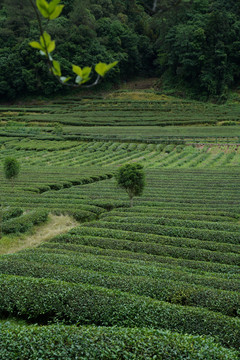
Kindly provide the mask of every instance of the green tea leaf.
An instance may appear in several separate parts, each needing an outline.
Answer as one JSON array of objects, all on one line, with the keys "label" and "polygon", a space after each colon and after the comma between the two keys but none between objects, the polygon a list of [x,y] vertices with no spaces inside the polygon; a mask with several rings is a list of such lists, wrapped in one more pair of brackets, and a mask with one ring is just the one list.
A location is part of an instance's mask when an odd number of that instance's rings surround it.
[{"label": "green tea leaf", "polygon": [[65,5],[60,5],[56,7],[54,11],[53,11],[49,17],[50,20],[57,18],[61,13],[64,6]]},{"label": "green tea leaf", "polygon": [[54,10],[55,12],[55,10],[57,6],[60,2],[62,0],[53,0],[49,3],[48,8],[48,12],[51,14]]},{"label": "green tea leaf", "polygon": [[95,70],[99,75],[103,77],[107,71],[107,65],[104,63],[99,63],[95,66]]},{"label": "green tea leaf", "polygon": [[48,47],[51,41],[51,37],[45,30],[42,37],[41,35],[40,38],[40,42],[43,48]]},{"label": "green tea leaf", "polygon": [[36,41],[32,41],[34,42],[30,42],[29,45],[34,48],[41,50],[43,50],[42,46],[41,45],[41,44]]},{"label": "green tea leaf", "polygon": [[78,75],[75,80],[76,83],[79,84],[81,83],[82,79],[82,77]]},{"label": "green tea leaf", "polygon": [[55,41],[53,41],[52,42],[51,37],[46,31],[42,34],[44,35],[40,37],[40,42],[45,52],[52,53],[50,52],[54,51],[55,47]]},{"label": "green tea leaf", "polygon": [[72,65],[72,71],[82,78],[82,71],[81,67],[74,65]]},{"label": "green tea leaf", "polygon": [[53,66],[52,68],[54,75],[61,77],[61,72],[60,63],[58,61],[54,60],[53,61]]},{"label": "green tea leaf", "polygon": [[104,77],[107,72],[115,66],[118,62],[119,61],[115,61],[115,62],[108,64],[99,62],[95,67],[95,71],[101,76]]},{"label": "green tea leaf", "polygon": [[53,50],[54,52],[55,46],[55,41],[51,41],[51,42],[48,47],[47,49],[50,54]]},{"label": "green tea leaf", "polygon": [[43,17],[48,18],[49,14],[48,9],[49,6],[46,0],[37,0],[36,3],[36,4],[38,8],[38,9],[42,15]]},{"label": "green tea leaf", "polygon": [[90,75],[92,69],[89,67],[85,67],[82,69],[81,67],[74,65],[72,65],[72,69],[74,73],[78,75],[75,80],[75,81],[77,84],[81,84],[85,83],[90,79],[89,75]]},{"label": "green tea leaf", "polygon": [[65,83],[71,79],[72,78],[68,77],[61,76],[60,79],[61,82],[64,83]]}]

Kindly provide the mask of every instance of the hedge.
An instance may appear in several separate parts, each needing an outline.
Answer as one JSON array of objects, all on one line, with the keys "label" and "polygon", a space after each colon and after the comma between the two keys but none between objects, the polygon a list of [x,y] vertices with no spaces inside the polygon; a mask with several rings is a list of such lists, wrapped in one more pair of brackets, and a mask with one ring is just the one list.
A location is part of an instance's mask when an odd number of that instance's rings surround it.
[{"label": "hedge", "polygon": [[138,205],[128,209],[119,209],[111,213],[113,216],[118,215],[140,216],[148,214],[148,216],[155,217],[162,217],[170,219],[189,220],[197,221],[220,222],[220,223],[229,222],[234,225],[234,221],[236,221],[239,217],[239,215],[233,213],[219,212],[218,211],[214,213],[213,211],[209,212],[207,211],[203,213],[199,210],[199,212],[193,213],[195,212],[190,212],[186,210],[180,210],[174,209],[170,210],[159,208],[150,208],[146,206],[142,206]]},{"label": "hedge", "polygon": [[111,222],[109,218],[109,221],[100,221],[96,224],[91,224],[91,226],[102,227],[106,227],[114,229],[118,229],[127,231],[149,233],[154,234],[171,236],[176,237],[181,237],[190,238],[209,241],[213,241],[225,243],[239,244],[240,240],[240,235],[236,232],[223,231],[203,229],[199,229],[169,226],[149,224],[135,223],[123,223]]},{"label": "hedge", "polygon": [[[39,257],[41,252],[46,253],[56,254],[66,253],[72,256],[73,252],[76,252],[78,257],[89,255],[88,256],[98,255],[98,258],[102,258],[108,261],[111,260],[124,263],[140,261],[146,263],[146,265],[153,264],[156,266],[165,264],[174,268],[178,267],[185,268],[188,272],[190,268],[191,273],[196,272],[211,272],[215,273],[215,276],[220,276],[226,278],[230,278],[239,279],[240,272],[240,268],[239,266],[216,263],[209,262],[168,257],[142,253],[135,253],[123,250],[103,249],[96,247],[86,246],[71,244],[70,253],[66,250],[60,250],[65,249],[68,244],[61,243],[59,244],[54,243],[50,252],[51,243],[43,243],[38,249]],[[28,251],[18,255],[22,257],[27,258],[32,255],[32,252]]]},{"label": "hedge", "polygon": [[44,210],[36,210],[25,214],[19,217],[15,218],[9,220],[4,222],[2,227],[3,233],[7,234],[12,233],[22,233],[28,231],[33,225],[37,225],[42,223],[46,221],[48,216],[48,211]]},{"label": "hedge", "polygon": [[121,212],[115,211],[108,214],[104,214],[100,217],[105,221],[117,222],[128,223],[137,223],[148,224],[163,225],[189,228],[211,230],[227,231],[236,232],[240,232],[240,226],[236,224],[232,224],[228,222],[217,222],[181,219],[169,218],[165,216],[158,215],[158,217],[154,216],[148,214],[147,209],[145,214],[128,213],[127,210],[125,213]]},{"label": "hedge", "polygon": [[94,360],[105,359],[132,360],[136,359],[141,360],[177,360],[198,360],[202,359],[209,360],[238,360],[238,352],[224,348],[217,343],[211,338],[201,336],[185,335],[164,330],[129,328],[82,326],[81,327],[57,325],[45,326],[40,327],[36,326],[16,325],[10,322],[0,323],[0,346],[2,359],[7,360],[17,360],[21,359],[36,360],[42,359],[61,360]]},{"label": "hedge", "polygon": [[191,260],[206,261],[217,262],[225,264],[236,265],[240,265],[240,255],[232,253],[224,253],[220,251],[213,251],[202,249],[193,249],[176,244],[176,246],[170,245],[165,245],[164,242],[157,243],[138,241],[134,240],[134,241],[119,239],[112,238],[108,237],[102,237],[99,233],[99,236],[74,235],[65,234],[54,238],[50,241],[57,242],[66,242],[99,247],[105,249],[125,250],[135,252],[140,252],[154,255],[169,256],[176,258],[193,259]]},{"label": "hedge", "polygon": [[223,345],[235,347],[239,352],[240,348],[239,337],[240,339],[240,320],[200,308],[181,306],[151,299],[147,297],[132,295],[116,290],[110,290],[103,288],[87,285],[75,284],[52,280],[44,279],[36,279],[17,276],[0,275],[0,316],[7,315],[16,316],[34,322],[47,323],[50,321],[64,321],[65,324],[94,324],[100,326],[146,327],[159,328],[166,329],[185,333],[215,336]]},{"label": "hedge", "polygon": [[51,264],[21,261],[11,260],[7,261],[0,261],[0,273],[34,277],[37,278],[47,278],[76,283],[83,283],[105,287],[111,289],[116,289],[138,295],[151,297],[151,298],[176,304],[207,308],[207,309],[220,312],[229,316],[240,316],[240,294],[237,292],[224,291],[187,283],[182,281],[176,281],[162,278],[158,279],[145,276],[130,276],[108,273],[110,272],[92,271],[91,269],[85,270],[77,267]]},{"label": "hedge", "polygon": [[2,221],[4,222],[10,219],[18,217],[22,215],[23,214],[23,210],[21,208],[17,207],[15,208],[13,208],[3,209],[2,216]]},{"label": "hedge", "polygon": [[[185,267],[177,264],[173,264],[161,261],[157,262],[151,261],[157,258],[156,256],[152,256],[148,259],[149,255],[139,254],[135,254],[125,251],[108,250],[106,254],[103,249],[92,247],[72,244],[54,243],[43,243],[37,250],[44,250],[50,253],[59,254],[59,255],[64,254],[71,256],[71,251],[75,255],[80,253],[86,257],[90,256],[93,254],[99,256],[95,259],[107,259],[112,263],[116,262],[119,263],[123,262],[125,264],[121,273],[128,275],[131,275],[133,270],[139,269],[139,273],[143,276],[148,276],[160,278],[184,281],[205,286],[209,286],[218,289],[233,291],[239,291],[240,287],[240,278],[235,274],[225,273],[227,274],[222,274],[194,269],[190,271]],[[112,267],[114,268],[108,271],[114,272],[115,266]],[[118,253],[120,257],[116,257]],[[140,255],[138,260],[137,255]],[[135,273],[133,274],[137,275],[139,274]],[[119,273],[119,268],[117,272]]]}]

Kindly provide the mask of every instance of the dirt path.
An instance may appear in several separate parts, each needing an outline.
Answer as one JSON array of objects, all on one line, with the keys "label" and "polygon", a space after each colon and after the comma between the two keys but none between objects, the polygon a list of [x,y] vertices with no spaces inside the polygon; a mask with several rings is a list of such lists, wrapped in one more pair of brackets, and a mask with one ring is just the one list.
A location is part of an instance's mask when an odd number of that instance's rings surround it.
[{"label": "dirt path", "polygon": [[0,254],[5,254],[14,253],[21,250],[39,245],[41,243],[47,241],[56,235],[64,233],[75,227],[79,225],[75,220],[68,216],[64,215],[57,216],[50,213],[48,222],[43,225],[34,228],[33,234],[29,235],[22,235],[18,237],[14,237],[4,238],[0,240]]}]

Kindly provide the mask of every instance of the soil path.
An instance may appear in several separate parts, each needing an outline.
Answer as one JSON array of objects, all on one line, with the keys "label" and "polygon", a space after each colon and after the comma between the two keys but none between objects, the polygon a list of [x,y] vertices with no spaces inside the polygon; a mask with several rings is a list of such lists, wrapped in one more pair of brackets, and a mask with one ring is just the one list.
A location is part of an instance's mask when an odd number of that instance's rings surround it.
[{"label": "soil path", "polygon": [[25,235],[8,240],[7,243],[1,245],[1,239],[0,242],[0,254],[5,254],[14,253],[21,250],[39,245],[41,243],[49,240],[56,235],[64,233],[77,226],[80,224],[70,217],[65,215],[61,215],[57,216],[50,213],[48,222],[40,226],[34,228],[33,234],[29,235]]}]

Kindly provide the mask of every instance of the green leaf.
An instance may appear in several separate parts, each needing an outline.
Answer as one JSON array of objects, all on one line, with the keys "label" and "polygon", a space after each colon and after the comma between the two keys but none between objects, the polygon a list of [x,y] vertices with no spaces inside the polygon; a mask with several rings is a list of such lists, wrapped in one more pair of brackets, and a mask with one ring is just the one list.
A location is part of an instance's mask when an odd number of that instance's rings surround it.
[{"label": "green leaf", "polygon": [[92,68],[91,70],[91,67],[84,67],[82,71],[83,77],[84,78],[89,78],[89,76],[91,72]]},{"label": "green leaf", "polygon": [[78,75],[75,80],[75,81],[77,84],[81,84],[82,78],[82,77]]},{"label": "green leaf", "polygon": [[74,73],[78,75],[75,80],[76,83],[80,85],[81,84],[86,83],[89,79],[90,81],[90,74],[92,69],[89,67],[85,67],[82,69],[81,67],[74,65],[72,65],[72,69]]},{"label": "green leaf", "polygon": [[95,71],[101,76],[104,77],[106,73],[116,65],[117,65],[118,61],[115,61],[115,62],[108,64],[99,62],[95,67]]},{"label": "green leaf", "polygon": [[49,5],[46,0],[37,0],[36,3],[37,6],[39,10],[43,17],[48,18],[49,15],[48,10]]},{"label": "green leaf", "polygon": [[44,35],[40,37],[40,42],[45,52],[51,53],[55,48],[55,41],[53,41],[52,42],[51,37],[46,31],[42,34]]},{"label": "green leaf", "polygon": [[55,41],[51,41],[51,42],[48,47],[47,49],[50,54],[53,50],[54,52],[55,46]]},{"label": "green leaf", "polygon": [[82,78],[82,71],[81,67],[74,65],[72,65],[72,71]]},{"label": "green leaf", "polygon": [[58,5],[60,1],[61,0],[53,0],[49,3],[45,0],[37,0],[37,6],[41,14],[46,18],[51,20],[57,18],[61,13],[64,6],[65,5]]},{"label": "green leaf", "polygon": [[54,60],[53,61],[53,66],[52,68],[54,75],[61,77],[61,72],[60,63],[58,61]]},{"label": "green leaf", "polygon": [[60,79],[61,82],[64,83],[65,83],[71,79],[72,78],[68,77],[61,76]]},{"label": "green leaf", "polygon": [[54,11],[55,11],[55,10],[57,6],[60,2],[62,0],[53,0],[49,3],[48,8],[48,12],[51,13]]},{"label": "green leaf", "polygon": [[44,56],[47,56],[47,53],[45,51],[41,50],[40,49],[40,54]]},{"label": "green leaf", "polygon": [[60,5],[56,7],[54,11],[53,11],[49,17],[50,20],[52,20],[58,17],[61,13],[64,6],[65,5]]},{"label": "green leaf", "polygon": [[42,36],[40,36],[40,42],[43,48],[48,47],[49,43],[50,45],[51,39],[51,37],[45,30]]},{"label": "green leaf", "polygon": [[84,67],[82,71],[83,76],[83,80],[82,80],[81,84],[85,83],[90,80],[90,74],[92,69],[90,68],[92,67]]},{"label": "green leaf", "polygon": [[34,48],[41,50],[43,50],[42,46],[41,45],[41,44],[36,41],[32,41],[34,42],[30,42],[29,45]]}]

